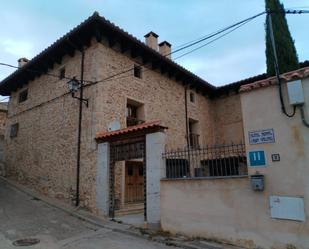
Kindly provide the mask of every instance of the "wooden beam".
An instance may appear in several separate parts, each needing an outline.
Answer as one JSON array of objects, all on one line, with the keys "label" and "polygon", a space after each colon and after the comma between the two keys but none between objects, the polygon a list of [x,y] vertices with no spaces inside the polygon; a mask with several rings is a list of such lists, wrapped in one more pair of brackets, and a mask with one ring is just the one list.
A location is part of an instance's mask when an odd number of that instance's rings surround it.
[{"label": "wooden beam", "polygon": [[103,35],[100,28],[98,27],[96,27],[95,32],[95,38],[97,42],[101,42],[103,37]]},{"label": "wooden beam", "polygon": [[149,57],[145,55],[143,55],[142,58],[142,62],[143,64],[147,64],[149,61]]},{"label": "wooden beam", "polygon": [[132,58],[135,58],[139,56],[140,54],[139,50],[135,47],[131,47],[130,53]]},{"label": "wooden beam", "polygon": [[122,42],[121,41],[120,46],[121,53],[124,53],[130,49],[130,48],[126,43]]},{"label": "wooden beam", "polygon": [[108,40],[109,46],[112,48],[116,43],[116,41],[114,37],[109,37]]},{"label": "wooden beam", "polygon": [[153,70],[157,69],[160,65],[158,62],[152,62],[152,66],[151,66]]}]

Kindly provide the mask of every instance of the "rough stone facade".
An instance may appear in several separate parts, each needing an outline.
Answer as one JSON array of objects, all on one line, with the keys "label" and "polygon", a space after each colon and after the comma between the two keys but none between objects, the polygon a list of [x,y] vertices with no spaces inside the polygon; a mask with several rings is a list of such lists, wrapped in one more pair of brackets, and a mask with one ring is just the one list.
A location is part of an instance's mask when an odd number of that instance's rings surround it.
[{"label": "rough stone facade", "polygon": [[5,129],[7,121],[7,103],[5,102],[1,103],[0,104],[0,176],[5,176],[6,174],[6,172],[4,160],[4,150],[5,142],[4,137]]},{"label": "rough stone facade", "polygon": [[[78,118],[78,101],[68,94],[67,80],[43,75],[29,82],[26,86],[11,94],[8,110],[8,123],[6,131],[6,161],[9,175],[48,195],[63,199],[70,202],[75,191]],[[167,128],[167,148],[177,148],[186,146],[185,88],[181,83],[145,66],[143,70],[141,79],[134,76],[132,71],[117,77],[86,87],[84,91],[84,97],[89,99],[89,106],[83,110],[81,154],[81,179],[80,188],[81,204],[95,212],[95,172],[97,144],[94,138],[97,132],[105,130],[112,121],[119,121],[122,129],[126,126],[126,108],[128,99],[142,104],[144,120],[160,119]],[[200,144],[213,144],[221,135],[222,129],[226,129],[225,125],[241,122],[241,115],[236,118],[232,115],[239,106],[237,98],[229,100],[212,100],[192,90],[187,90],[188,118],[198,121],[198,132],[200,136]],[[94,81],[104,79],[114,74],[133,67],[139,61],[139,57],[134,60],[129,55],[120,53],[117,44],[111,50],[104,39],[100,44],[93,40],[91,46],[85,50],[85,66],[84,79]],[[61,65],[54,65],[54,69],[49,72],[58,75],[60,68],[65,67],[66,77],[80,76],[81,53],[76,52],[73,57],[68,56],[63,59]],[[24,88],[28,88],[28,99],[24,102],[18,104],[18,95]],[[18,133],[16,137],[10,137],[11,124],[19,123]],[[190,102],[189,95],[193,91],[195,95],[194,103]],[[237,139],[241,140],[243,136],[239,130]],[[232,117],[229,119],[222,119],[222,115]],[[231,129],[241,129],[237,125]],[[229,109],[229,103],[234,106]],[[221,126],[216,125],[217,120]]]},{"label": "rough stone facade", "polygon": [[220,98],[213,101],[214,118],[215,128],[216,129],[214,133],[215,137],[215,144],[227,144],[234,143],[238,144],[239,143],[244,142],[243,127],[243,121],[241,107],[240,94],[233,94],[228,96],[223,96]]}]

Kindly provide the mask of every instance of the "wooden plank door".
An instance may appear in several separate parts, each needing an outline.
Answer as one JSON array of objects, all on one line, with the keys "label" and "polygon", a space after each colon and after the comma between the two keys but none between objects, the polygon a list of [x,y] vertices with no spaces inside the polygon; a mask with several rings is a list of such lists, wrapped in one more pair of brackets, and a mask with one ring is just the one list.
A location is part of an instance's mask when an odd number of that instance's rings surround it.
[{"label": "wooden plank door", "polygon": [[128,203],[134,203],[143,202],[144,196],[144,188],[143,167],[143,163],[138,161],[127,161],[126,164],[125,186],[125,202]]}]

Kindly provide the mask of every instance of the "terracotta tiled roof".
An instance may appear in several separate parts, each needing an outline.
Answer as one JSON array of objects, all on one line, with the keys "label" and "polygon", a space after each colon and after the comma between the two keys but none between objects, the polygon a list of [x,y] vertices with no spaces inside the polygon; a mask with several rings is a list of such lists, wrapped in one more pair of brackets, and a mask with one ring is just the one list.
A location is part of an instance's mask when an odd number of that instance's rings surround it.
[{"label": "terracotta tiled roof", "polygon": [[[277,81],[276,77],[271,77],[269,78],[254,82],[250,84],[243,85],[241,86],[239,91],[242,92],[250,91],[256,89],[263,87],[265,87],[278,84]],[[305,67],[300,69],[282,74],[280,77],[283,81],[288,81],[300,79],[304,78],[309,77],[309,67]]]},{"label": "terracotta tiled roof", "polygon": [[157,128],[166,129],[168,128],[162,125],[160,120],[152,120],[144,123],[133,126],[128,127],[126,128],[113,131],[105,131],[97,133],[96,138],[97,140],[106,139],[115,136],[123,135],[128,134],[133,132],[146,130],[152,128]]}]

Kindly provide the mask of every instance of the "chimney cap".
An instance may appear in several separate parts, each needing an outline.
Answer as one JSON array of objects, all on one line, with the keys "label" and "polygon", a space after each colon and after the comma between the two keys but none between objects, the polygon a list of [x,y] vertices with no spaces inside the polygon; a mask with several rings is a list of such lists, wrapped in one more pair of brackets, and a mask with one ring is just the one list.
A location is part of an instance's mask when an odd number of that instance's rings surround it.
[{"label": "chimney cap", "polygon": [[156,38],[160,37],[155,33],[152,31],[151,31],[144,36],[145,38],[146,36],[146,38],[152,35],[153,36]]},{"label": "chimney cap", "polygon": [[160,43],[159,44],[160,47],[166,45],[169,47],[171,47],[171,44],[169,42],[165,41],[164,41]]},{"label": "chimney cap", "polygon": [[25,61],[23,62],[28,62],[30,60],[24,57],[21,58],[20,59],[19,57],[18,62]]}]

